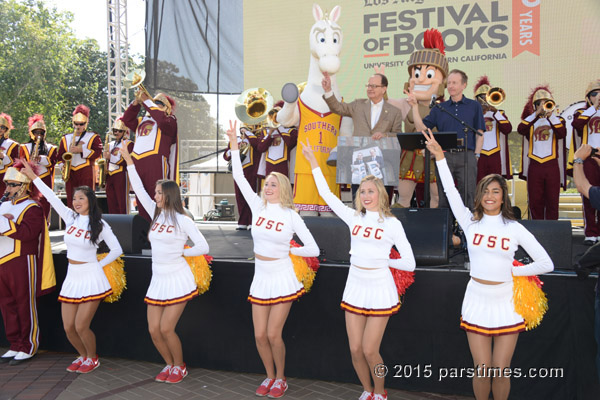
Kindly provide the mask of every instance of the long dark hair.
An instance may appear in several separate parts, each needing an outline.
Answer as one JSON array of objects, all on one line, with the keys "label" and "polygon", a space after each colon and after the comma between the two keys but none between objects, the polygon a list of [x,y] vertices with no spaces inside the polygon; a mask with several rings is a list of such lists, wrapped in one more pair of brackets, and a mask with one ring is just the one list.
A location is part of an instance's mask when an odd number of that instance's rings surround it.
[{"label": "long dark hair", "polygon": [[177,227],[177,221],[176,214],[186,215],[182,203],[179,186],[174,180],[158,180],[155,185],[161,188],[163,199],[163,208],[156,207],[152,221],[152,225],[154,224],[162,212],[164,212],[167,220],[171,221]]},{"label": "long dark hair", "polygon": [[500,186],[502,190],[502,198],[503,200],[501,208],[501,214],[504,220],[516,220],[513,211],[506,181],[501,175],[495,174],[489,174],[480,180],[480,181],[477,185],[475,194],[474,205],[473,220],[480,221],[484,214],[482,203],[482,199],[486,188],[493,182],[497,182]]},{"label": "long dark hair", "polygon": [[97,198],[94,192],[90,187],[86,186],[80,186],[74,189],[73,195],[78,191],[81,191],[87,197],[88,201],[89,209],[88,213],[89,217],[90,242],[96,246],[98,245],[98,240],[103,228],[102,217],[102,211],[98,204]]}]

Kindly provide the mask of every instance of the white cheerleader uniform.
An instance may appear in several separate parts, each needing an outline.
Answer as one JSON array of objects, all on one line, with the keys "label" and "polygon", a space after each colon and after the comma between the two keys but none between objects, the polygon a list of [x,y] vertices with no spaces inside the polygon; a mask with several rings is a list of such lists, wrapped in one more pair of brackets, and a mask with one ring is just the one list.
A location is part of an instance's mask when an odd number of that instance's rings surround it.
[{"label": "white cheerleader uniform", "polygon": [[[389,316],[398,312],[401,306],[399,297],[390,268],[408,271],[414,271],[416,264],[411,246],[407,239],[401,222],[396,217],[381,217],[378,212],[367,211],[363,214],[350,207],[345,206],[341,200],[332,194],[319,167],[311,170],[319,193],[336,215],[342,219],[350,228],[351,240],[350,260],[351,264],[341,305],[342,310],[356,314],[367,316]],[[401,259],[389,259],[391,249],[394,244],[401,255]]]},{"label": "white cheerleader uniform", "polygon": [[[462,306],[460,327],[466,331],[488,336],[496,336],[517,333],[525,330],[524,318],[516,312],[513,300],[513,276],[529,276],[552,272],[553,263],[546,251],[529,231],[517,221],[504,219],[501,214],[495,215],[485,215],[478,221],[473,219],[473,215],[469,209],[464,206],[445,159],[436,162],[439,174],[453,214],[465,233],[471,265],[470,276],[479,279],[503,283],[494,285],[483,284],[471,279],[467,286]],[[520,245],[535,262],[523,266],[513,267],[514,255]]]},{"label": "white cheerleader uniform", "polygon": [[[266,202],[259,197],[252,189],[244,176],[238,150],[231,150],[232,156],[232,172],[235,181],[252,211],[252,228],[251,232],[254,243],[254,253],[262,256],[277,259],[272,261],[266,261],[255,258],[255,273],[247,300],[253,304],[269,306],[296,300],[305,293],[304,287],[297,279],[289,254],[305,257],[315,257],[319,255],[319,249],[314,239],[302,219],[295,210],[282,207],[279,203],[275,204]],[[290,247],[290,242],[295,232],[304,245],[303,247]]]},{"label": "white cheerleader uniform", "polygon": [[[171,221],[164,212],[161,212],[156,221],[152,223],[148,237],[152,247],[152,279],[144,300],[148,305],[159,306],[167,306],[188,301],[200,295],[191,269],[184,257],[191,256],[198,256],[209,253],[209,245],[192,220],[186,215],[175,213],[175,221]],[[156,205],[145,190],[134,165],[129,165],[127,169],[130,182],[133,189],[142,206],[152,217],[155,213]],[[194,243],[193,247],[184,250],[188,237]]]},{"label": "white cheerleader uniform", "polygon": [[82,264],[73,264],[69,263],[67,273],[58,298],[60,302],[77,304],[92,301],[101,300],[112,294],[111,286],[102,268],[116,260],[122,253],[122,249],[110,226],[102,219],[102,230],[98,238],[98,244],[104,240],[110,251],[101,261],[97,260],[97,251],[98,245],[94,245],[90,240],[89,216],[79,214],[67,207],[39,177],[32,181],[42,194],[48,201],[65,223],[64,241],[67,247],[67,259],[86,263]]}]

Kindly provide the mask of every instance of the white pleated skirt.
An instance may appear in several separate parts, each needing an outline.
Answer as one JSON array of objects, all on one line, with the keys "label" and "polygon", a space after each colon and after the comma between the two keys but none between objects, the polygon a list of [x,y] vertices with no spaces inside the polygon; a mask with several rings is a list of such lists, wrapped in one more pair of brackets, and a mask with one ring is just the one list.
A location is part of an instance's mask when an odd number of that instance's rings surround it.
[{"label": "white pleated skirt", "polygon": [[515,310],[513,299],[513,281],[492,285],[482,284],[472,279],[468,283],[462,305],[461,318],[461,322],[460,327],[466,331],[488,336],[497,336],[517,333],[525,330],[525,323],[522,317]]},{"label": "white pleated skirt", "polygon": [[112,289],[103,269],[98,262],[92,262],[83,264],[73,264],[69,263],[67,273],[58,298],[60,302],[77,304],[92,301],[101,300],[112,294]]},{"label": "white pleated skirt", "polygon": [[247,300],[253,304],[269,306],[282,303],[294,301],[306,293],[304,287],[297,279],[290,256],[286,258],[270,261],[255,259],[255,271],[248,298]]},{"label": "white pleated skirt", "polygon": [[144,300],[146,304],[157,306],[168,306],[188,301],[199,295],[199,292],[193,274],[189,265],[183,257],[181,260],[177,260],[173,263],[152,263],[152,278],[146,296]]},{"label": "white pleated skirt", "polygon": [[355,314],[367,316],[390,316],[398,312],[401,305],[397,289],[391,272],[389,268],[373,269],[368,270],[355,267],[351,264],[341,304],[341,309]]}]

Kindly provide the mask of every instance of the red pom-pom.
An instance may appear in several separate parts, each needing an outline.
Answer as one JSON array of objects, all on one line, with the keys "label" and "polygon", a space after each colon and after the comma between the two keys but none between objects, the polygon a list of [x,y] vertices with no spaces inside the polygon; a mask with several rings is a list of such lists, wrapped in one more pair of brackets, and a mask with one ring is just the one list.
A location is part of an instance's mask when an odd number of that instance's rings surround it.
[{"label": "red pom-pom", "polygon": [[29,117],[28,122],[28,127],[31,128],[36,122],[40,121],[44,122],[44,116],[41,114],[35,114],[31,117]]},{"label": "red pom-pom", "polygon": [[474,90],[475,93],[482,85],[486,85],[490,86],[490,83],[488,78],[485,74],[484,76],[481,76],[475,85],[473,90]]},{"label": "red pom-pom", "polygon": [[[390,268],[398,292],[400,296],[403,296],[408,288],[414,283],[414,272],[410,271],[406,271],[400,270],[394,268]],[[402,257],[395,248],[392,248],[389,255],[390,259],[399,259]]]},{"label": "red pom-pom", "polygon": [[[543,284],[543,283],[536,274],[532,276],[526,276],[527,279],[533,282],[540,288],[542,288]],[[522,266],[524,266],[524,264],[516,260],[513,261],[513,266],[517,267]]]},{"label": "red pom-pom", "polygon": [[207,254],[206,254],[204,255],[203,255],[208,264],[211,264],[214,258],[211,256]]},{"label": "red pom-pom", "polygon": [[84,115],[88,118],[89,118],[90,111],[89,107],[86,106],[82,104],[79,105],[78,104],[73,112],[73,116],[74,116],[79,113],[83,114]]},{"label": "red pom-pom", "polygon": [[432,28],[425,31],[424,36],[424,48],[432,49],[436,48],[443,54],[445,54],[445,46],[443,40],[442,34],[436,29]]}]

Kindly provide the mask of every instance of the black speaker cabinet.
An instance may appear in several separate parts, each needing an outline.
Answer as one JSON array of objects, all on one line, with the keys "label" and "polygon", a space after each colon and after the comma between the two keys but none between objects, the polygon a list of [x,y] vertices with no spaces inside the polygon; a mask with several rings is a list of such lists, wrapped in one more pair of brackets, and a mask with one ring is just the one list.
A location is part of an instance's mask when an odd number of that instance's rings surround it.
[{"label": "black speaker cabinet", "polygon": [[124,253],[127,254],[137,254],[141,253],[142,249],[149,249],[150,245],[147,238],[149,227],[149,222],[138,215],[124,214],[104,214],[103,218],[110,226],[119,241]]},{"label": "black speaker cabinet", "polygon": [[[572,235],[571,222],[567,220],[520,220],[519,222],[532,233],[549,254],[554,264],[554,269],[572,269]],[[528,256],[526,252],[520,247],[515,256],[516,259],[521,259]]]},{"label": "black speaker cabinet", "polygon": [[349,263],[350,239],[350,234],[348,226],[342,220],[336,216],[332,217],[323,217],[308,216],[302,217],[321,251],[320,259],[324,261],[335,262]]}]

